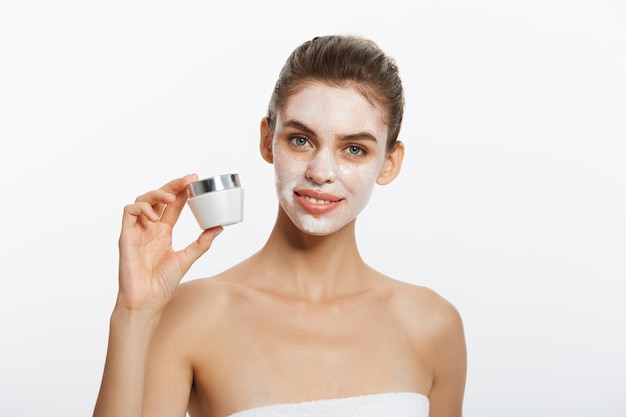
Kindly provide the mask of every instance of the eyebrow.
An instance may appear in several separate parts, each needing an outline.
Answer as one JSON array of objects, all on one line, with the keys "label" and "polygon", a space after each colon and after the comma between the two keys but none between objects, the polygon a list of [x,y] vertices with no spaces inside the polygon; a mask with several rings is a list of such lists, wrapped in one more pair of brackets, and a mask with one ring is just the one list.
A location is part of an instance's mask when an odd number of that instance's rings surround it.
[{"label": "eyebrow", "polygon": [[[297,129],[302,131],[311,136],[315,137],[317,136],[314,130],[309,127],[304,123],[298,120],[294,119],[290,119],[283,123],[283,127],[289,127]],[[364,140],[368,140],[377,143],[378,141],[376,137],[370,133],[366,132],[359,132],[354,134],[344,135],[339,140],[345,141]]]},{"label": "eyebrow", "polygon": [[316,136],[315,132],[304,123],[300,121],[294,119],[290,119],[283,123],[283,127],[289,127],[297,129],[302,131],[312,136]]}]

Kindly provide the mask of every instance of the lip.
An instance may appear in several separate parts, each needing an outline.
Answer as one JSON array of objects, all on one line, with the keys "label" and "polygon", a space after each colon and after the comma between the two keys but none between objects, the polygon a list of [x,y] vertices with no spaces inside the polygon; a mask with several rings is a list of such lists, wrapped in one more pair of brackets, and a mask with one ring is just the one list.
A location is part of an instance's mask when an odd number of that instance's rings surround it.
[{"label": "lip", "polygon": [[[330,194],[317,192],[310,190],[295,190],[294,194],[296,202],[306,211],[312,214],[324,214],[329,212],[336,208],[344,199]],[[318,201],[311,201],[316,200]]]}]

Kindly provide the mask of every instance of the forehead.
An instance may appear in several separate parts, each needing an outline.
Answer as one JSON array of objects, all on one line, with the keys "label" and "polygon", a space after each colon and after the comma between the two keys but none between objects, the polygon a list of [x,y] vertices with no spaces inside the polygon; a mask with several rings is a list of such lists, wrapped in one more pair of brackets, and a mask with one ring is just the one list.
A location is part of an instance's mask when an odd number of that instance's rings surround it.
[{"label": "forehead", "polygon": [[382,112],[372,103],[354,86],[335,86],[320,82],[306,83],[290,95],[278,113],[279,123],[289,120],[298,120],[315,129],[331,129],[335,132],[349,134],[360,132],[368,132],[382,140],[386,139],[387,129]]}]

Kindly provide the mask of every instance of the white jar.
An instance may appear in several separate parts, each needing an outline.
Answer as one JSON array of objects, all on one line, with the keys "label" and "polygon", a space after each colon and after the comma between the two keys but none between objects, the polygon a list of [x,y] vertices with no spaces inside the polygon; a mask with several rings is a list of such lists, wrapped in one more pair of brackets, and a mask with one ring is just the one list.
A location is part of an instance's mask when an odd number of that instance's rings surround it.
[{"label": "white jar", "polygon": [[187,203],[201,228],[206,229],[220,225],[225,226],[237,223],[243,221],[243,189],[241,188],[238,174],[228,174],[219,176],[207,178],[190,183],[186,187],[188,198]]}]

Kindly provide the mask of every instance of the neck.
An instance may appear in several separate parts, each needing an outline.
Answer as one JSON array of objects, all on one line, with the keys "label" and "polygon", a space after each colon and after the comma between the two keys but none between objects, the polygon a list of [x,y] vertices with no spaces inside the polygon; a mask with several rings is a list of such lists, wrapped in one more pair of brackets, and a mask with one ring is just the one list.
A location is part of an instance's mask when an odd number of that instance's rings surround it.
[{"label": "neck", "polygon": [[358,251],[355,235],[355,221],[351,222],[341,229],[331,234],[322,236],[313,236],[299,230],[280,208],[275,225],[267,242],[258,255],[272,266],[272,276],[268,278],[272,287],[291,296],[318,302],[357,292],[364,288],[370,269],[363,261]]}]

